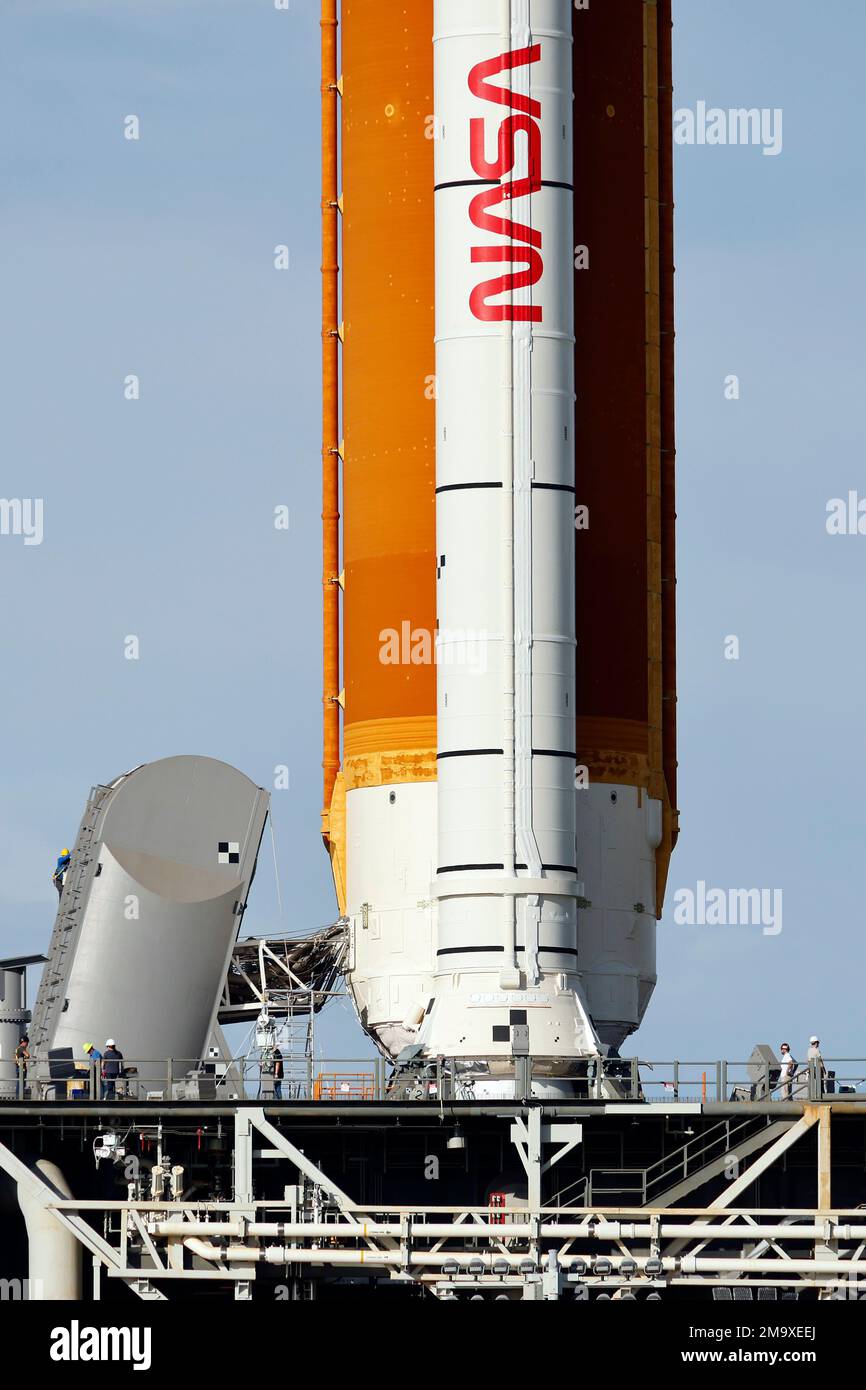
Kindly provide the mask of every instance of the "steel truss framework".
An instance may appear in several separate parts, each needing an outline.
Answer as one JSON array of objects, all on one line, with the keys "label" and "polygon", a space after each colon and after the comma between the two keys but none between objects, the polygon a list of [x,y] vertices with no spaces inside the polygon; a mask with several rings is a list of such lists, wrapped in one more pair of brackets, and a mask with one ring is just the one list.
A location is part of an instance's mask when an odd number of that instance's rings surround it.
[{"label": "steel truss framework", "polygon": [[[773,1107],[749,1106],[756,1129],[742,1138],[742,1106],[735,1107],[737,1124],[696,1107],[671,1106],[480,1105],[226,1106],[194,1107],[198,1136],[218,1125],[226,1147],[220,1161],[232,1171],[229,1197],[142,1200],[141,1192],[117,1200],[59,1194],[25,1156],[48,1116],[58,1123],[57,1106],[0,1106],[0,1168],[28,1189],[93,1258],[95,1298],[104,1287],[102,1279],[122,1281],[142,1299],[182,1298],[204,1283],[242,1300],[259,1284],[285,1281],[291,1287],[378,1282],[422,1289],[439,1298],[483,1296],[511,1298],[709,1296],[712,1290],[733,1289],[738,1298],[772,1290],[825,1298],[866,1296],[866,1206],[833,1207],[834,1182],[866,1203],[866,1106],[852,1102],[827,1102]],[[647,1124],[668,1138],[668,1192],[648,1202],[599,1204],[587,1175],[563,1185],[561,1169],[587,1167],[583,1148],[634,1132],[633,1152],[647,1152]],[[441,1153],[457,1157],[448,1174],[425,1173],[437,1201],[357,1201],[311,1153],[349,1145],[359,1162],[379,1166],[378,1145],[386,1141],[395,1175],[422,1157],[437,1133]],[[189,1107],[129,1105],[111,1108],[111,1120],[140,1135],[158,1130],[167,1143],[175,1127],[190,1133]],[[65,1110],[50,1149],[62,1166],[64,1148],[82,1149],[82,1138],[104,1123],[104,1108],[95,1105]],[[484,1139],[512,1161],[512,1188],[493,1199],[497,1164],[475,1173],[469,1155]],[[705,1164],[706,1140],[721,1123],[730,1131],[723,1172],[715,1155]],[[814,1198],[785,1205],[760,1200],[787,1187]],[[488,1187],[487,1204],[465,1202],[465,1193],[480,1181]],[[678,1205],[686,1191],[701,1193],[704,1205]],[[835,1140],[844,1140],[845,1165],[833,1165]],[[623,1187],[628,1181],[630,1153],[621,1145]]]}]

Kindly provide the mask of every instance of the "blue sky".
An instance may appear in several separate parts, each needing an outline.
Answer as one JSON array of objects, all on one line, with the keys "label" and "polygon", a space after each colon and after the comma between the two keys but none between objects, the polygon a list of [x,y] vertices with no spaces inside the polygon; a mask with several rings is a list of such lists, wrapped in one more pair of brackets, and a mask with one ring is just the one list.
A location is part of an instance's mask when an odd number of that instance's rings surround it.
[{"label": "blue sky", "polygon": [[[270,787],[275,764],[289,764],[291,789],[273,795],[284,916],[280,917],[268,844],[245,923],[255,932],[311,929],[335,915],[328,866],[320,844],[318,12],[313,0],[276,12],[271,0],[5,0],[0,78],[3,333],[0,426],[3,496],[45,498],[44,544],[0,537],[5,746],[0,772],[0,953],[40,948],[47,942],[55,902],[48,875],[57,849],[73,837],[89,787],[139,762],[180,751],[223,757]],[[861,72],[866,10],[857,0],[827,0],[819,15],[807,0],[680,0],[675,5],[675,105],[782,107],[785,143],[777,159],[751,147],[677,149],[678,372],[681,836],[670,885],[782,889],[784,930],[677,926],[669,910],[659,932],[659,987],[635,1049],[650,1057],[745,1057],[754,1042],[789,1037],[798,1056],[814,1028],[831,1056],[863,1055],[861,908],[864,647],[862,621],[866,537],[827,536],[826,501],[866,487],[862,428],[866,219]],[[332,1055],[367,1051],[345,1006],[320,1031]],[[275,244],[290,246],[291,270],[273,270]],[[123,140],[123,117],[140,116],[141,140]],[[140,401],[123,400],[127,373],[141,377]],[[290,506],[291,530],[274,531],[273,508]],[[726,635],[740,637],[740,661],[723,659]],[[126,635],[139,636],[141,660],[123,659]],[[741,399],[725,400],[724,378],[739,375]]]}]

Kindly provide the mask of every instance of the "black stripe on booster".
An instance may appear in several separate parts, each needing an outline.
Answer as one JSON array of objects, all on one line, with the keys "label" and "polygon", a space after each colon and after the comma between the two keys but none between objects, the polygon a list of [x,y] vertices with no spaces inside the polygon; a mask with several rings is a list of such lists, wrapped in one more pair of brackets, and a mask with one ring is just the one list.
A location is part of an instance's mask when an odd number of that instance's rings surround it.
[{"label": "black stripe on booster", "polygon": [[439,495],[447,492],[488,489],[502,489],[503,485],[501,481],[485,481],[483,482],[472,482],[444,485],[436,488],[436,494]]},{"label": "black stripe on booster", "polygon": [[[473,946],[444,948],[437,951],[437,956],[453,955],[471,953],[503,953],[505,948],[501,945],[477,945]],[[577,957],[578,953],[577,948],[568,948],[556,946],[538,946],[539,953],[556,954]],[[514,950],[519,953],[525,951],[525,946],[519,945]]]},{"label": "black stripe on booster", "polygon": [[[450,181],[434,185],[434,191],[438,192],[453,188],[472,187],[500,187],[501,180],[488,180],[480,179],[474,179]],[[571,192],[575,191],[572,183],[549,180],[542,180],[539,187],[556,188]]]},{"label": "black stripe on booster", "polygon": [[477,179],[460,180],[447,182],[434,185],[434,191],[436,192],[452,188],[471,187],[496,187],[500,185],[500,180],[487,180],[475,178]]},{"label": "black stripe on booster", "polygon": [[503,945],[477,945],[479,946],[444,948],[437,951],[437,956],[453,955],[460,954],[477,952],[494,953],[503,953],[505,949]]},{"label": "black stripe on booster", "polygon": [[[446,874],[450,873],[480,870],[504,870],[504,864],[469,864],[446,866],[437,869],[437,874]],[[569,866],[553,864],[542,864],[542,872],[553,872],[567,874],[577,878],[578,872],[576,866]],[[524,864],[515,864],[515,871],[526,870],[528,866]]]},{"label": "black stripe on booster", "polygon": [[437,869],[437,874],[448,874],[452,873],[474,871],[478,870],[485,871],[495,870],[504,871],[504,864],[500,863],[483,863],[481,864],[465,864],[449,866],[444,866]]},{"label": "black stripe on booster", "polygon": [[503,749],[470,749],[468,750],[456,750],[437,753],[437,760],[442,760],[452,758],[482,756],[503,756]]},{"label": "black stripe on booster", "polygon": [[[577,879],[578,873],[576,866],[569,866],[545,863],[541,865],[543,872],[554,872],[572,875]],[[524,871],[529,867],[524,864],[515,864],[515,870],[520,871]]]},{"label": "black stripe on booster", "polygon": [[[436,488],[436,495],[450,492],[474,490],[485,490],[502,489],[503,485],[501,481],[483,481],[481,482],[471,482],[442,485]],[[575,489],[574,485],[546,482],[539,482],[533,481],[531,485],[533,490],[543,490],[556,491],[575,495]]]}]

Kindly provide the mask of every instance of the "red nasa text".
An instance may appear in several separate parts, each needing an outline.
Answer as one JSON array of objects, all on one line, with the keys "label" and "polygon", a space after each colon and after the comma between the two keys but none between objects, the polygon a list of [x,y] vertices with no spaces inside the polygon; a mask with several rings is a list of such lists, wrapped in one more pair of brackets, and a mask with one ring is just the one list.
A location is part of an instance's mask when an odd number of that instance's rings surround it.
[{"label": "red nasa text", "polygon": [[[542,322],[541,306],[513,303],[513,291],[537,285],[544,274],[541,231],[503,216],[501,204],[531,195],[541,188],[541,103],[527,95],[494,84],[489,80],[498,73],[541,61],[540,44],[491,58],[475,66],[469,74],[469,90],[481,99],[512,109],[499,127],[496,159],[487,161],[484,118],[470,120],[470,154],[473,171],[481,178],[503,180],[515,170],[517,136],[525,136],[528,144],[528,177],[499,184],[476,195],[470,205],[470,218],[475,227],[503,238],[502,244],[472,247],[472,263],[501,263],[522,264],[526,267],[494,278],[475,287],[470,297],[470,309],[477,319],[487,322]],[[504,294],[507,301],[495,304],[489,301]]]}]

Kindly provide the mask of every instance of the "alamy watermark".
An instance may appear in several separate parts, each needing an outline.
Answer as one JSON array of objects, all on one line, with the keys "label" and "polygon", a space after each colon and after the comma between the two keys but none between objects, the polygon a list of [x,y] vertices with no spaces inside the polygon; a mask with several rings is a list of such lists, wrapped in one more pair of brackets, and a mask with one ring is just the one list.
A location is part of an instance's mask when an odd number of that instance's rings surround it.
[{"label": "alamy watermark", "polygon": [[776,157],[783,150],[783,112],[781,108],[729,108],[710,107],[702,100],[697,102],[695,108],[680,108],[675,111],[673,132],[675,144],[695,146],[760,146],[764,156]]},{"label": "alamy watermark", "polygon": [[41,1300],[43,1296],[43,1281],[39,1279],[0,1278],[0,1302]]},{"label": "alamy watermark", "polygon": [[379,660],[381,665],[402,666],[427,666],[434,665],[459,667],[476,674],[486,674],[488,667],[488,651],[492,636],[485,631],[441,629],[437,632],[412,625],[410,621],[404,619],[399,628],[383,628],[379,634]]},{"label": "alamy watermark", "polygon": [[26,546],[41,545],[43,538],[43,516],[44,508],[43,499],[20,498],[0,498],[0,537],[11,536],[22,537]]},{"label": "alamy watermark", "polygon": [[761,926],[764,936],[776,936],[781,933],[783,920],[783,895],[781,889],[708,888],[704,880],[699,880],[695,889],[685,888],[677,890],[674,895],[674,920],[677,925],[698,926]]},{"label": "alamy watermark", "polygon": [[866,535],[866,498],[861,498],[857,490],[849,490],[846,498],[831,498],[826,505],[826,530],[829,535]]},{"label": "alamy watermark", "polygon": [[150,1369],[152,1362],[152,1328],[145,1326],[82,1326],[78,1319],[73,1319],[69,1325],[54,1328],[50,1335],[49,1357],[54,1362],[130,1362],[134,1371],[145,1371]]}]

